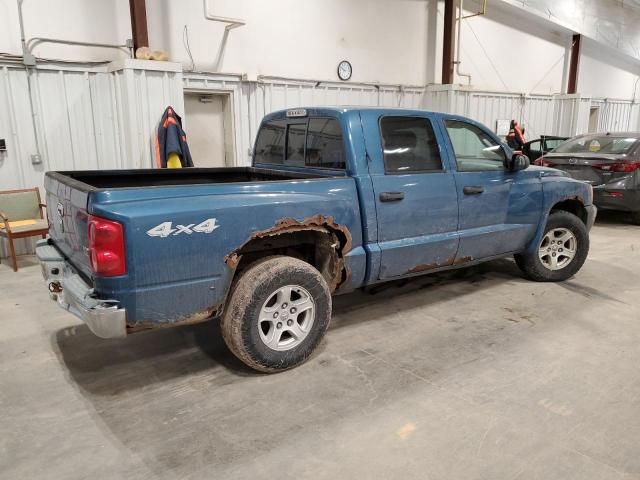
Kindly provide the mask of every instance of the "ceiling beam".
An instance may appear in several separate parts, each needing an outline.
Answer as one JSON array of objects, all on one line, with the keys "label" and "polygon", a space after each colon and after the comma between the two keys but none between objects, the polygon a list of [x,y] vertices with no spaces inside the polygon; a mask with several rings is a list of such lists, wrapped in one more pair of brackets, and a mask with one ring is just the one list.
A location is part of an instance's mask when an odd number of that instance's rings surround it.
[{"label": "ceiling beam", "polygon": [[574,34],[572,42],[570,63],[569,68],[567,94],[575,94],[577,91],[577,89],[579,70],[581,43],[582,36],[579,34]]},{"label": "ceiling beam", "polygon": [[131,25],[134,47],[134,51],[141,47],[149,47],[145,0],[129,0],[130,9]]},{"label": "ceiling beam", "polygon": [[445,8],[444,11],[443,47],[442,66],[442,84],[453,84],[454,78],[454,62],[455,40],[455,27],[456,23],[455,12],[455,0],[445,0],[444,3]]}]

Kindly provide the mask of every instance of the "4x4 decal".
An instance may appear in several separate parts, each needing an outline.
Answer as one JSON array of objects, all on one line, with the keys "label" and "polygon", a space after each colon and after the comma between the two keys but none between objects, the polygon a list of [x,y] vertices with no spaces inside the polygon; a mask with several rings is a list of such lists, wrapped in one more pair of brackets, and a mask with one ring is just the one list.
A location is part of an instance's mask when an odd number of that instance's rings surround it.
[{"label": "4x4 decal", "polygon": [[173,222],[170,221],[161,223],[147,231],[146,234],[152,237],[158,237],[165,238],[171,235],[175,236],[181,234],[185,234],[190,235],[194,233],[211,233],[215,230],[220,227],[215,218],[210,218],[198,224],[192,224],[184,225],[178,224],[173,227]]}]

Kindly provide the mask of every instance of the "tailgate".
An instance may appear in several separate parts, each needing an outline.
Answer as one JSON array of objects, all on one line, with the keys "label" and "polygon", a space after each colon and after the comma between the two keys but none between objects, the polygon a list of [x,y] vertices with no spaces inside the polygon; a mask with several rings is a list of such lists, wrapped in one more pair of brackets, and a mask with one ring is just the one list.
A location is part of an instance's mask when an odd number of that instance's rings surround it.
[{"label": "tailgate", "polygon": [[87,212],[88,192],[83,189],[80,183],[67,176],[57,173],[47,173],[45,180],[47,214],[49,225],[49,234],[54,244],[74,267],[88,279],[91,279],[92,273],[90,269],[88,253],[87,224],[88,216]]}]

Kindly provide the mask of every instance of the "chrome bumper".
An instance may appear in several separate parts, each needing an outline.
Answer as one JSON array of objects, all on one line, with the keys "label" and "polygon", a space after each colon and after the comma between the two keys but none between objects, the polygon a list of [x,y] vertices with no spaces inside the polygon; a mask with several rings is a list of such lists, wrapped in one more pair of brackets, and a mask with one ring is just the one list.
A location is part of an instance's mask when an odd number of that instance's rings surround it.
[{"label": "chrome bumper", "polygon": [[49,244],[47,240],[41,240],[37,242],[36,253],[41,265],[43,275],[48,285],[51,299],[57,301],[59,306],[75,315],[88,325],[89,329],[97,336],[103,338],[118,338],[126,336],[126,310],[118,307],[118,302],[114,300],[106,300],[95,298],[93,290],[72,268],[65,260],[55,247]]}]

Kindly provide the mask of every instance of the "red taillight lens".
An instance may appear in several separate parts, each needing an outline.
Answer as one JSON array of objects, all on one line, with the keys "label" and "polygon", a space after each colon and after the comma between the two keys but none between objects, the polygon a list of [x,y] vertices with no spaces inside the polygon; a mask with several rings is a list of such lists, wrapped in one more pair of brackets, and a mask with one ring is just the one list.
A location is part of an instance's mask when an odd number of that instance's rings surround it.
[{"label": "red taillight lens", "polygon": [[113,276],[124,275],[126,272],[126,264],[123,227],[121,223],[90,215],[88,222],[88,251],[91,267],[97,275],[106,276]]},{"label": "red taillight lens", "polygon": [[553,167],[555,165],[542,157],[540,157],[534,161],[534,165],[539,166],[549,167]]},{"label": "red taillight lens", "polygon": [[640,162],[618,162],[614,163],[610,163],[597,165],[594,165],[594,168],[604,171],[615,172],[630,173],[640,169]]}]

